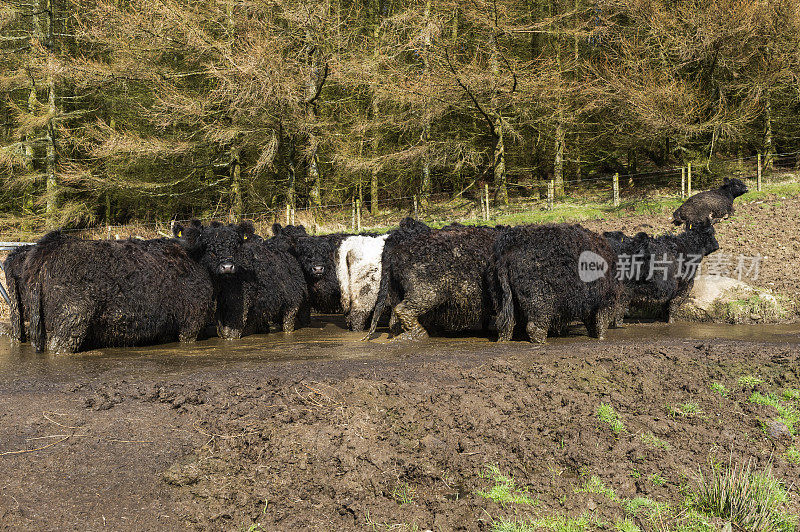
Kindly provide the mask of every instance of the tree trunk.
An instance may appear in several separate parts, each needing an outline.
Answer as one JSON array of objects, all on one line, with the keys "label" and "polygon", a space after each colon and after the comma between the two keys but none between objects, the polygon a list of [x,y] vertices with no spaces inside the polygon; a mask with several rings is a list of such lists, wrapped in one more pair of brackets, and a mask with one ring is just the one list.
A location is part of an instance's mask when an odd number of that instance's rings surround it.
[{"label": "tree trunk", "polygon": [[[380,52],[380,34],[381,2],[378,1],[375,16],[375,23],[373,32],[374,46],[374,53],[373,58],[375,62],[375,84],[376,90],[379,80],[379,76],[377,64]],[[378,170],[374,165],[371,171],[370,192],[370,212],[374,216],[379,215],[378,198],[379,193],[378,180]],[[375,94],[373,93],[372,105],[373,141],[372,151],[373,157],[377,158],[379,154],[379,129],[378,125],[379,113],[379,109]]]},{"label": "tree trunk", "polygon": [[233,206],[233,213],[240,218],[244,211],[243,206],[244,205],[243,198],[241,178],[241,167],[240,148],[236,147],[231,150],[231,174],[232,184]]},{"label": "tree trunk", "polygon": [[502,118],[498,116],[495,121],[495,130],[497,135],[497,139],[494,148],[493,174],[495,190],[496,201],[501,203],[507,205],[509,201],[507,187],[507,177],[505,156],[504,129]]},{"label": "tree trunk", "polygon": [[[311,183],[310,194],[310,202],[313,207],[317,207],[321,205],[321,177],[318,164],[318,140],[313,130],[313,126],[316,119],[316,104],[313,102],[307,106],[307,118],[310,128],[309,136],[308,140],[310,145],[308,172],[308,178]],[[309,61],[309,74],[307,86],[307,97],[309,100],[315,97],[318,87],[320,72],[316,44],[312,44],[312,37],[311,33],[307,28],[306,33],[306,39],[307,45],[311,47],[308,59]]]},{"label": "tree trunk", "polygon": [[765,168],[772,170],[774,169],[774,164],[775,152],[773,142],[772,113],[772,107],[770,95],[767,92],[766,96],[765,109],[765,136],[764,140],[765,156]]},{"label": "tree trunk", "polygon": [[[429,114],[430,100],[426,95],[423,122],[422,140],[426,148],[426,151],[422,163],[421,189],[422,203],[427,204],[429,200],[432,188],[431,183],[430,152],[429,138],[430,136],[430,123]],[[430,49],[431,43],[430,22],[430,13],[432,0],[426,0],[424,12],[424,44],[423,63],[424,73],[426,77],[430,77]]]}]

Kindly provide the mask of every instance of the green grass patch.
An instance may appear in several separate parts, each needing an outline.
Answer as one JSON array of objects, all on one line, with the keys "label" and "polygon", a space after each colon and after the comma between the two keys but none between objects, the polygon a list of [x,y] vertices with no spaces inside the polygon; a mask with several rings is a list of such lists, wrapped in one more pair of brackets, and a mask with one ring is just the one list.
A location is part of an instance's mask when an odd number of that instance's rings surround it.
[{"label": "green grass patch", "polygon": [[762,191],[758,192],[755,187],[749,192],[738,198],[738,201],[745,202],[760,200],[772,195],[779,196],[786,196],[788,197],[800,194],[800,183],[780,183],[782,184],[764,185],[762,187]]},{"label": "green grass patch", "polygon": [[703,413],[698,403],[694,402],[688,402],[672,406],[668,404],[667,411],[672,417],[692,417],[701,415]]},{"label": "green grass patch", "polygon": [[662,486],[666,483],[666,479],[665,479],[658,473],[652,473],[654,474],[650,475],[649,480],[653,485],[658,486]]},{"label": "green grass patch", "polygon": [[491,480],[494,483],[488,491],[477,491],[476,494],[480,496],[498,503],[504,506],[511,504],[518,504],[535,505],[539,502],[528,492],[527,488],[519,489],[516,482],[513,477],[502,474],[496,465],[489,465],[486,472],[480,474],[479,477]]},{"label": "green grass patch", "polygon": [[694,508],[709,515],[728,520],[739,529],[753,531],[782,531],[794,530],[796,525],[796,517],[791,517],[785,513],[785,507],[788,500],[788,494],[783,484],[772,476],[771,466],[760,472],[754,471],[749,461],[746,465],[735,467],[730,466],[723,468],[713,467],[708,477],[701,474],[694,495]]},{"label": "green grass patch", "polygon": [[764,382],[764,380],[751,375],[747,375],[739,378],[737,382],[741,386],[747,388],[752,389],[758,386]]},{"label": "green grass patch", "polygon": [[594,493],[603,495],[613,502],[621,502],[615,491],[611,488],[607,487],[599,477],[593,474],[589,479],[587,479],[581,487],[573,489],[575,493]]},{"label": "green grass patch", "polygon": [[796,389],[787,389],[782,392],[782,398],[788,401],[793,400],[800,400],[800,390]]},{"label": "green grass patch", "polygon": [[402,505],[412,503],[416,495],[416,489],[412,486],[405,482],[403,482],[394,486],[390,494],[393,499],[399,504]]},{"label": "green grass patch", "polygon": [[617,435],[626,430],[624,424],[615,410],[610,404],[602,403],[597,409],[596,415],[601,422],[608,424],[613,432]]},{"label": "green grass patch", "polygon": [[794,425],[800,421],[800,413],[793,405],[785,403],[775,394],[771,394],[764,395],[755,390],[748,399],[749,402],[761,405],[766,405],[775,408],[778,414],[776,420],[784,424],[793,436],[796,430]]},{"label": "green grass patch", "polygon": [[671,446],[668,442],[657,437],[652,432],[648,431],[640,434],[640,440],[648,447],[653,449],[657,449],[670,450]]},{"label": "green grass patch", "polygon": [[792,446],[787,449],[784,455],[787,461],[793,464],[800,464],[800,451],[798,451],[796,447]]},{"label": "green grass patch", "polygon": [[710,388],[713,392],[717,393],[721,396],[723,397],[727,397],[729,393],[729,392],[726,387],[722,384],[717,382],[713,382],[712,384],[711,382]]}]

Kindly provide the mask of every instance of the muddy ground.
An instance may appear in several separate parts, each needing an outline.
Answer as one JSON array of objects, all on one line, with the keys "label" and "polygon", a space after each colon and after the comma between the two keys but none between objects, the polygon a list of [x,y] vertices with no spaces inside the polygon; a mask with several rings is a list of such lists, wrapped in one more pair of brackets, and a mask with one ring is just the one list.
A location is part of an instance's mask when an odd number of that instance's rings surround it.
[{"label": "muddy ground", "polygon": [[[774,474],[790,488],[786,513],[800,514],[797,488],[800,469],[796,428],[779,422],[776,408],[751,402],[754,391],[777,394],[791,413],[800,410],[793,391],[800,389],[800,328],[782,327],[630,324],[600,342],[585,338],[581,329],[544,347],[518,342],[498,345],[485,338],[434,339],[418,344],[363,343],[334,317],[293,335],[274,334],[228,343],[213,338],[193,345],[98,351],[67,357],[39,355],[0,336],[0,530],[489,530],[508,520],[533,521],[563,530],[567,519],[582,517],[588,528],[613,529],[626,519],[643,530],[676,530],[693,518],[686,506],[700,471],[713,461],[765,465],[771,460]],[[795,299],[800,296],[795,262],[800,255],[800,228],[796,198],[737,205],[736,217],[717,226],[722,253],[765,256],[758,279],[747,281]],[[585,222],[592,229],[661,232],[670,230],[663,215]],[[624,427],[617,433],[598,417],[598,407],[612,405]],[[631,511],[637,496],[669,505],[658,517],[651,510]],[[503,492],[503,485],[518,502],[496,502],[480,494]],[[701,517],[712,531],[722,526],[722,521]]]},{"label": "muddy ground", "polygon": [[[382,341],[365,344],[333,318],[294,334],[251,337],[235,344],[212,339],[189,346],[106,350],[67,357],[40,356],[0,338],[0,526],[10,530],[249,530],[425,530],[489,530],[504,519],[583,518],[610,529],[626,516],[643,530],[654,529],[645,512],[626,513],[630,500],[640,497],[672,505],[671,515],[687,515],[681,506],[694,485],[698,470],[711,462],[754,460],[760,467],[772,460],[775,475],[791,486],[787,512],[798,514],[800,465],[790,460],[794,436],[777,422],[776,409],[747,401],[754,389],[766,394],[800,389],[800,331],[798,327],[628,325],[601,342],[587,339],[579,327],[571,336],[540,347],[524,343],[496,344],[485,338],[436,339],[410,346]],[[498,503],[479,495],[504,482],[498,475],[511,476],[527,502]],[[613,406],[624,426],[617,435],[597,414],[603,403]],[[597,493],[598,478],[614,495]],[[711,389],[712,382],[724,385],[727,396]]]}]

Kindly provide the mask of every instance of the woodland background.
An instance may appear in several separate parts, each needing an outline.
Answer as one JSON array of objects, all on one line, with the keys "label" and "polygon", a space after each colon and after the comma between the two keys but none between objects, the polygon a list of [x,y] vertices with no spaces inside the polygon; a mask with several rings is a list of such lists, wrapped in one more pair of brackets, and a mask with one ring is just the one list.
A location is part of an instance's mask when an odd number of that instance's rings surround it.
[{"label": "woodland background", "polygon": [[642,176],[691,162],[707,180],[725,172],[724,162],[763,153],[767,168],[776,161],[773,154],[800,150],[800,4],[795,0],[479,0],[465,2],[382,0],[346,1],[0,0],[0,227],[83,227],[224,213],[235,216],[283,209],[345,204],[358,197],[373,212],[399,198],[477,197],[487,183],[497,204],[536,192],[538,184],[554,178],[558,195],[573,195],[602,175]]}]

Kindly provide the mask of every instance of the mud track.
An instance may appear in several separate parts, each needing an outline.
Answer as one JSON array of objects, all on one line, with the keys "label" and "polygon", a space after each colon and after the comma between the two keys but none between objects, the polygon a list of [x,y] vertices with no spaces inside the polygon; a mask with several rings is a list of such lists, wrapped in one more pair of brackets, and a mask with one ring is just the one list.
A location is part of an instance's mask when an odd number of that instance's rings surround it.
[{"label": "mud track", "polygon": [[[746,401],[753,389],[737,382],[744,375],[764,380],[755,387],[765,393],[800,388],[800,328],[628,325],[602,342],[585,339],[581,331],[542,347],[524,343],[496,344],[480,338],[435,339],[421,344],[364,343],[335,323],[317,322],[314,329],[247,339],[235,344],[212,339],[195,345],[101,351],[70,357],[41,356],[0,339],[0,453],[30,451],[0,455],[0,525],[9,530],[177,530],[246,530],[257,523],[261,530],[349,530],[378,529],[489,530],[496,519],[591,514],[612,523],[625,515],[622,507],[597,494],[574,491],[594,474],[622,498],[641,496],[678,505],[701,467],[709,461],[752,458],[762,466],[772,457],[776,476],[796,485],[800,467],[784,458],[793,436],[765,433],[763,427],[776,417],[774,409]],[[494,465],[540,502],[536,505],[500,505],[477,494],[492,487],[485,472]],[[618,436],[596,414],[601,403],[612,404],[626,427]],[[731,391],[724,397],[709,388],[716,381]],[[683,413],[680,404],[697,403],[697,411]]]}]

